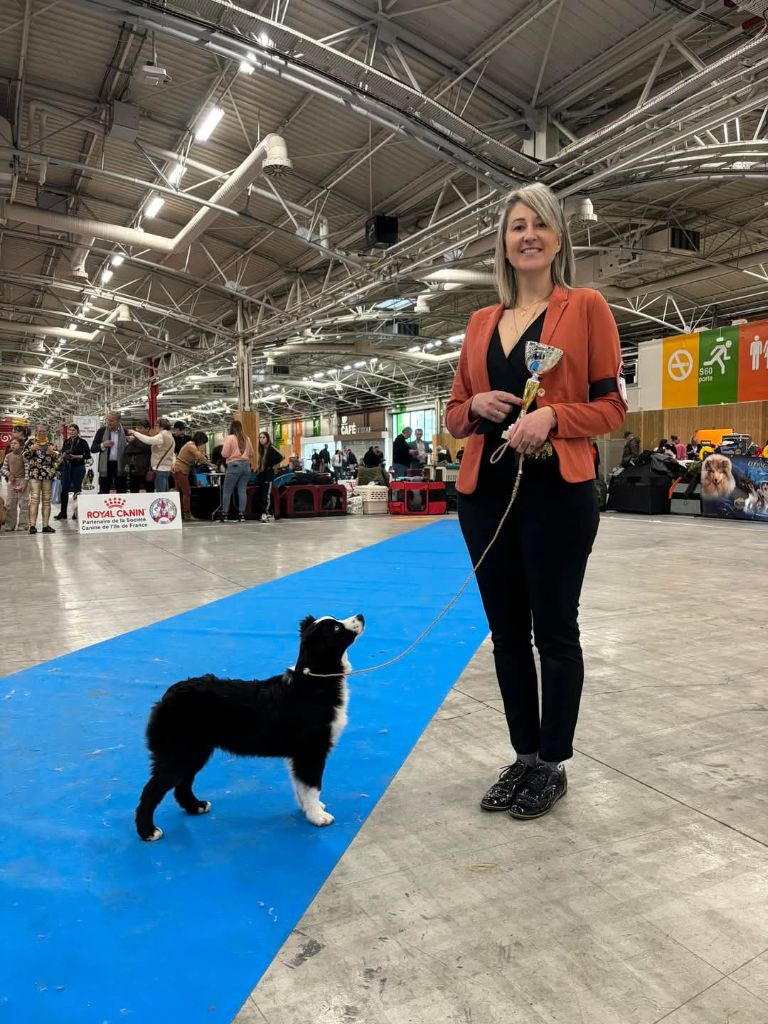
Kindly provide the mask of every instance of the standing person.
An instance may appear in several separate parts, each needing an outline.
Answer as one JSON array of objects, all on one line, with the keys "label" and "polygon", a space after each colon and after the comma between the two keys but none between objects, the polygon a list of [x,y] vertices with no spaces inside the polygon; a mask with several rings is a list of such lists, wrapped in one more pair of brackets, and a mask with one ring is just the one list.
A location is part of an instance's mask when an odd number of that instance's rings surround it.
[{"label": "standing person", "polygon": [[188,443],[194,439],[187,433],[184,421],[176,421],[173,425],[172,432],[174,439],[175,449],[174,453],[178,454],[184,445]]},{"label": "standing person", "polygon": [[[137,493],[142,490],[149,491],[154,491],[154,476],[152,481],[147,480],[151,467],[151,456],[152,450],[149,444],[141,439],[134,431],[128,431],[125,455],[129,493]],[[141,423],[142,436],[149,436],[148,432],[151,428],[150,420],[146,419]]]},{"label": "standing person", "polygon": [[412,428],[406,425],[393,441],[393,473],[396,478],[402,478],[406,477],[413,457],[413,450],[410,440]]},{"label": "standing person", "polygon": [[[455,437],[467,439],[457,483],[459,522],[474,565],[493,539],[510,501],[519,458],[551,440],[550,457],[527,457],[519,494],[488,556],[477,571],[478,584],[491,631],[495,665],[515,757],[480,801],[485,811],[508,811],[515,818],[535,818],[547,813],[568,790],[564,762],[570,759],[583,682],[583,661],[577,620],[579,597],[598,522],[590,436],[617,430],[626,416],[618,331],[605,299],[595,290],[573,288],[574,258],[566,220],[554,194],[543,184],[521,186],[506,198],[497,230],[496,275],[500,304],[476,311],[469,323],[446,413],[446,426]],[[561,361],[543,377],[536,406],[518,420],[520,397],[530,373],[525,362],[525,342],[537,340],[563,350]],[[531,624],[541,661],[542,706],[539,712],[537,673],[531,643]],[[502,443],[501,430],[513,423],[502,459],[492,464],[489,457]]]},{"label": "standing person", "polygon": [[351,447],[347,447],[345,452],[346,464],[348,468],[350,477],[354,479],[357,475],[358,459]]},{"label": "standing person", "polygon": [[181,449],[176,456],[173,468],[174,477],[181,497],[182,521],[192,521],[193,517],[191,513],[191,492],[189,475],[193,467],[197,465],[210,465],[205,447],[208,442],[208,435],[199,430]]},{"label": "standing person", "polygon": [[29,484],[27,480],[24,460],[22,452],[22,443],[19,437],[13,434],[2,465],[2,475],[8,482],[8,500],[4,530],[9,532],[28,529],[29,497]]},{"label": "standing person", "polygon": [[362,458],[363,465],[367,468],[375,468],[378,466],[382,466],[384,460],[383,455],[377,447],[370,446]]},{"label": "standing person", "polygon": [[334,479],[337,483],[340,479],[343,466],[343,455],[341,449],[336,449],[332,457],[332,470]]},{"label": "standing person", "polygon": [[38,424],[34,437],[27,440],[23,450],[23,455],[26,476],[29,482],[30,492],[29,517],[29,534],[37,534],[36,522],[39,508],[41,507],[42,533],[56,533],[50,525],[52,484],[58,473],[60,459],[59,452],[48,440],[48,428],[46,424]]},{"label": "standing person", "polygon": [[684,461],[687,457],[687,450],[686,445],[681,442],[679,436],[675,435],[671,435],[670,440],[674,447],[676,459],[679,461]]},{"label": "standing person", "polygon": [[91,452],[98,455],[99,493],[104,495],[114,489],[118,493],[126,493],[126,467],[125,458],[126,436],[119,413],[112,411],[107,414],[105,424],[96,431],[91,447]]},{"label": "standing person", "polygon": [[268,513],[275,467],[282,461],[282,454],[272,444],[270,435],[262,430],[259,434],[256,456],[256,470],[258,481],[258,497],[257,520],[261,522],[268,522]]},{"label": "standing person", "polygon": [[331,461],[331,454],[326,443],[318,453],[318,472],[328,472]]},{"label": "standing person", "polygon": [[638,457],[640,453],[640,439],[630,431],[624,432],[624,446],[621,459],[621,466],[626,467],[633,463]]},{"label": "standing person", "polygon": [[247,502],[247,486],[251,471],[251,462],[254,457],[253,447],[249,438],[245,435],[241,422],[234,419],[230,425],[228,434],[222,447],[222,456],[226,463],[220,520],[227,523],[233,491],[237,490],[238,522],[244,522]]},{"label": "standing person", "polygon": [[423,439],[423,429],[416,427],[414,445],[416,454],[415,457],[421,467],[425,466],[429,460],[431,453],[431,445]]},{"label": "standing person", "polygon": [[153,435],[145,434],[135,430],[129,430],[127,434],[129,440],[135,439],[149,446],[151,450],[149,475],[153,475],[154,492],[168,492],[170,485],[170,478],[175,456],[175,440],[170,428],[170,422],[167,418],[163,417],[157,421],[158,432]]},{"label": "standing person", "polygon": [[62,447],[61,454],[61,496],[60,511],[53,519],[60,520],[67,520],[68,500],[70,490],[75,496],[75,509],[72,516],[73,520],[77,519],[77,498],[81,491],[86,468],[86,461],[90,459],[90,450],[86,441],[80,437],[79,425],[71,424],[67,427],[68,435]]}]

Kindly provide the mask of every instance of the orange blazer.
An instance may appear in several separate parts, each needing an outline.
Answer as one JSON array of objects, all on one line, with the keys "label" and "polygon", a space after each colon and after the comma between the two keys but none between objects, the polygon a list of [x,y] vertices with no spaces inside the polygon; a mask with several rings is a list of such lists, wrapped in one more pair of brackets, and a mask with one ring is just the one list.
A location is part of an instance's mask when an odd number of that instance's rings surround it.
[{"label": "orange blazer", "polygon": [[[625,420],[626,406],[618,329],[607,303],[600,293],[589,288],[569,289],[556,286],[549,301],[540,341],[561,348],[564,354],[555,368],[543,374],[536,404],[537,408],[551,406],[557,414],[557,429],[549,436],[559,458],[561,476],[568,482],[580,482],[595,478],[595,470],[589,437],[617,430]],[[474,432],[481,419],[469,411],[473,395],[491,390],[487,368],[487,353],[495,329],[504,311],[502,303],[477,310],[469,320],[445,417],[447,429],[456,438],[467,438],[456,489],[468,495],[476,488],[485,437]],[[590,385],[600,393],[590,402]]]}]

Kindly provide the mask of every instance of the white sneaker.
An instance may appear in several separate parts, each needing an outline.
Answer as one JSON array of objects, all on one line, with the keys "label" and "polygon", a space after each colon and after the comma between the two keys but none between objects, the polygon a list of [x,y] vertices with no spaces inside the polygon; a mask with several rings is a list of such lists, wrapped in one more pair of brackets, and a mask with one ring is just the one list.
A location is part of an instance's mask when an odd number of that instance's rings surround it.
[{"label": "white sneaker", "polygon": [[268,517],[267,515],[263,513],[260,517],[260,521],[264,523],[268,522]]}]

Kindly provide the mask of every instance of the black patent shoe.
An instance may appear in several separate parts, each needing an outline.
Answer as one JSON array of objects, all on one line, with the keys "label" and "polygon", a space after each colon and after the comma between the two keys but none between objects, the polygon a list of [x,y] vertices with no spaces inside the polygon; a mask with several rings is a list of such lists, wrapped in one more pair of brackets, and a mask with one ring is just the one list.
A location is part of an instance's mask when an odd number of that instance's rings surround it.
[{"label": "black patent shoe", "polygon": [[516,792],[522,781],[534,768],[519,760],[514,763],[503,768],[499,776],[499,780],[488,789],[481,801],[480,805],[484,810],[493,812],[509,810],[513,802]]},{"label": "black patent shoe", "polygon": [[567,793],[567,779],[565,769],[554,769],[540,763],[526,778],[523,784],[517,790],[509,808],[509,814],[519,820],[524,820],[538,818],[548,813],[559,799]]}]

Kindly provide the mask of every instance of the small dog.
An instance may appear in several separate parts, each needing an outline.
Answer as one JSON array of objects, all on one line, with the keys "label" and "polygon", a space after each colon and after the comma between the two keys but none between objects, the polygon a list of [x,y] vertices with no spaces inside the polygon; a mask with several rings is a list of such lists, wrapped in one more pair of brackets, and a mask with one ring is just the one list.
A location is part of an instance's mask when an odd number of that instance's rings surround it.
[{"label": "small dog", "polygon": [[139,838],[152,842],[164,834],[153,822],[154,811],[170,789],[183,810],[192,815],[208,813],[212,804],[197,798],[192,789],[194,778],[217,748],[237,755],[288,758],[297,803],[312,825],[327,826],[335,821],[319,798],[326,759],[347,722],[348,695],[346,677],[350,669],[347,650],[365,628],[362,614],[345,619],[305,617],[300,624],[300,647],[296,666],[263,681],[222,679],[209,674],[174,683],[152,709],[145,734],[153,768],[136,810],[135,821]]},{"label": "small dog", "polygon": [[736,481],[734,477],[731,460],[726,456],[718,454],[712,454],[707,457],[702,464],[701,479],[701,487],[702,495],[706,497],[713,497],[728,498],[736,488]]},{"label": "small dog", "polygon": [[746,513],[761,515],[768,513],[768,482],[763,482],[756,486],[751,480],[746,480],[745,485],[748,495],[743,504],[743,509]]}]

